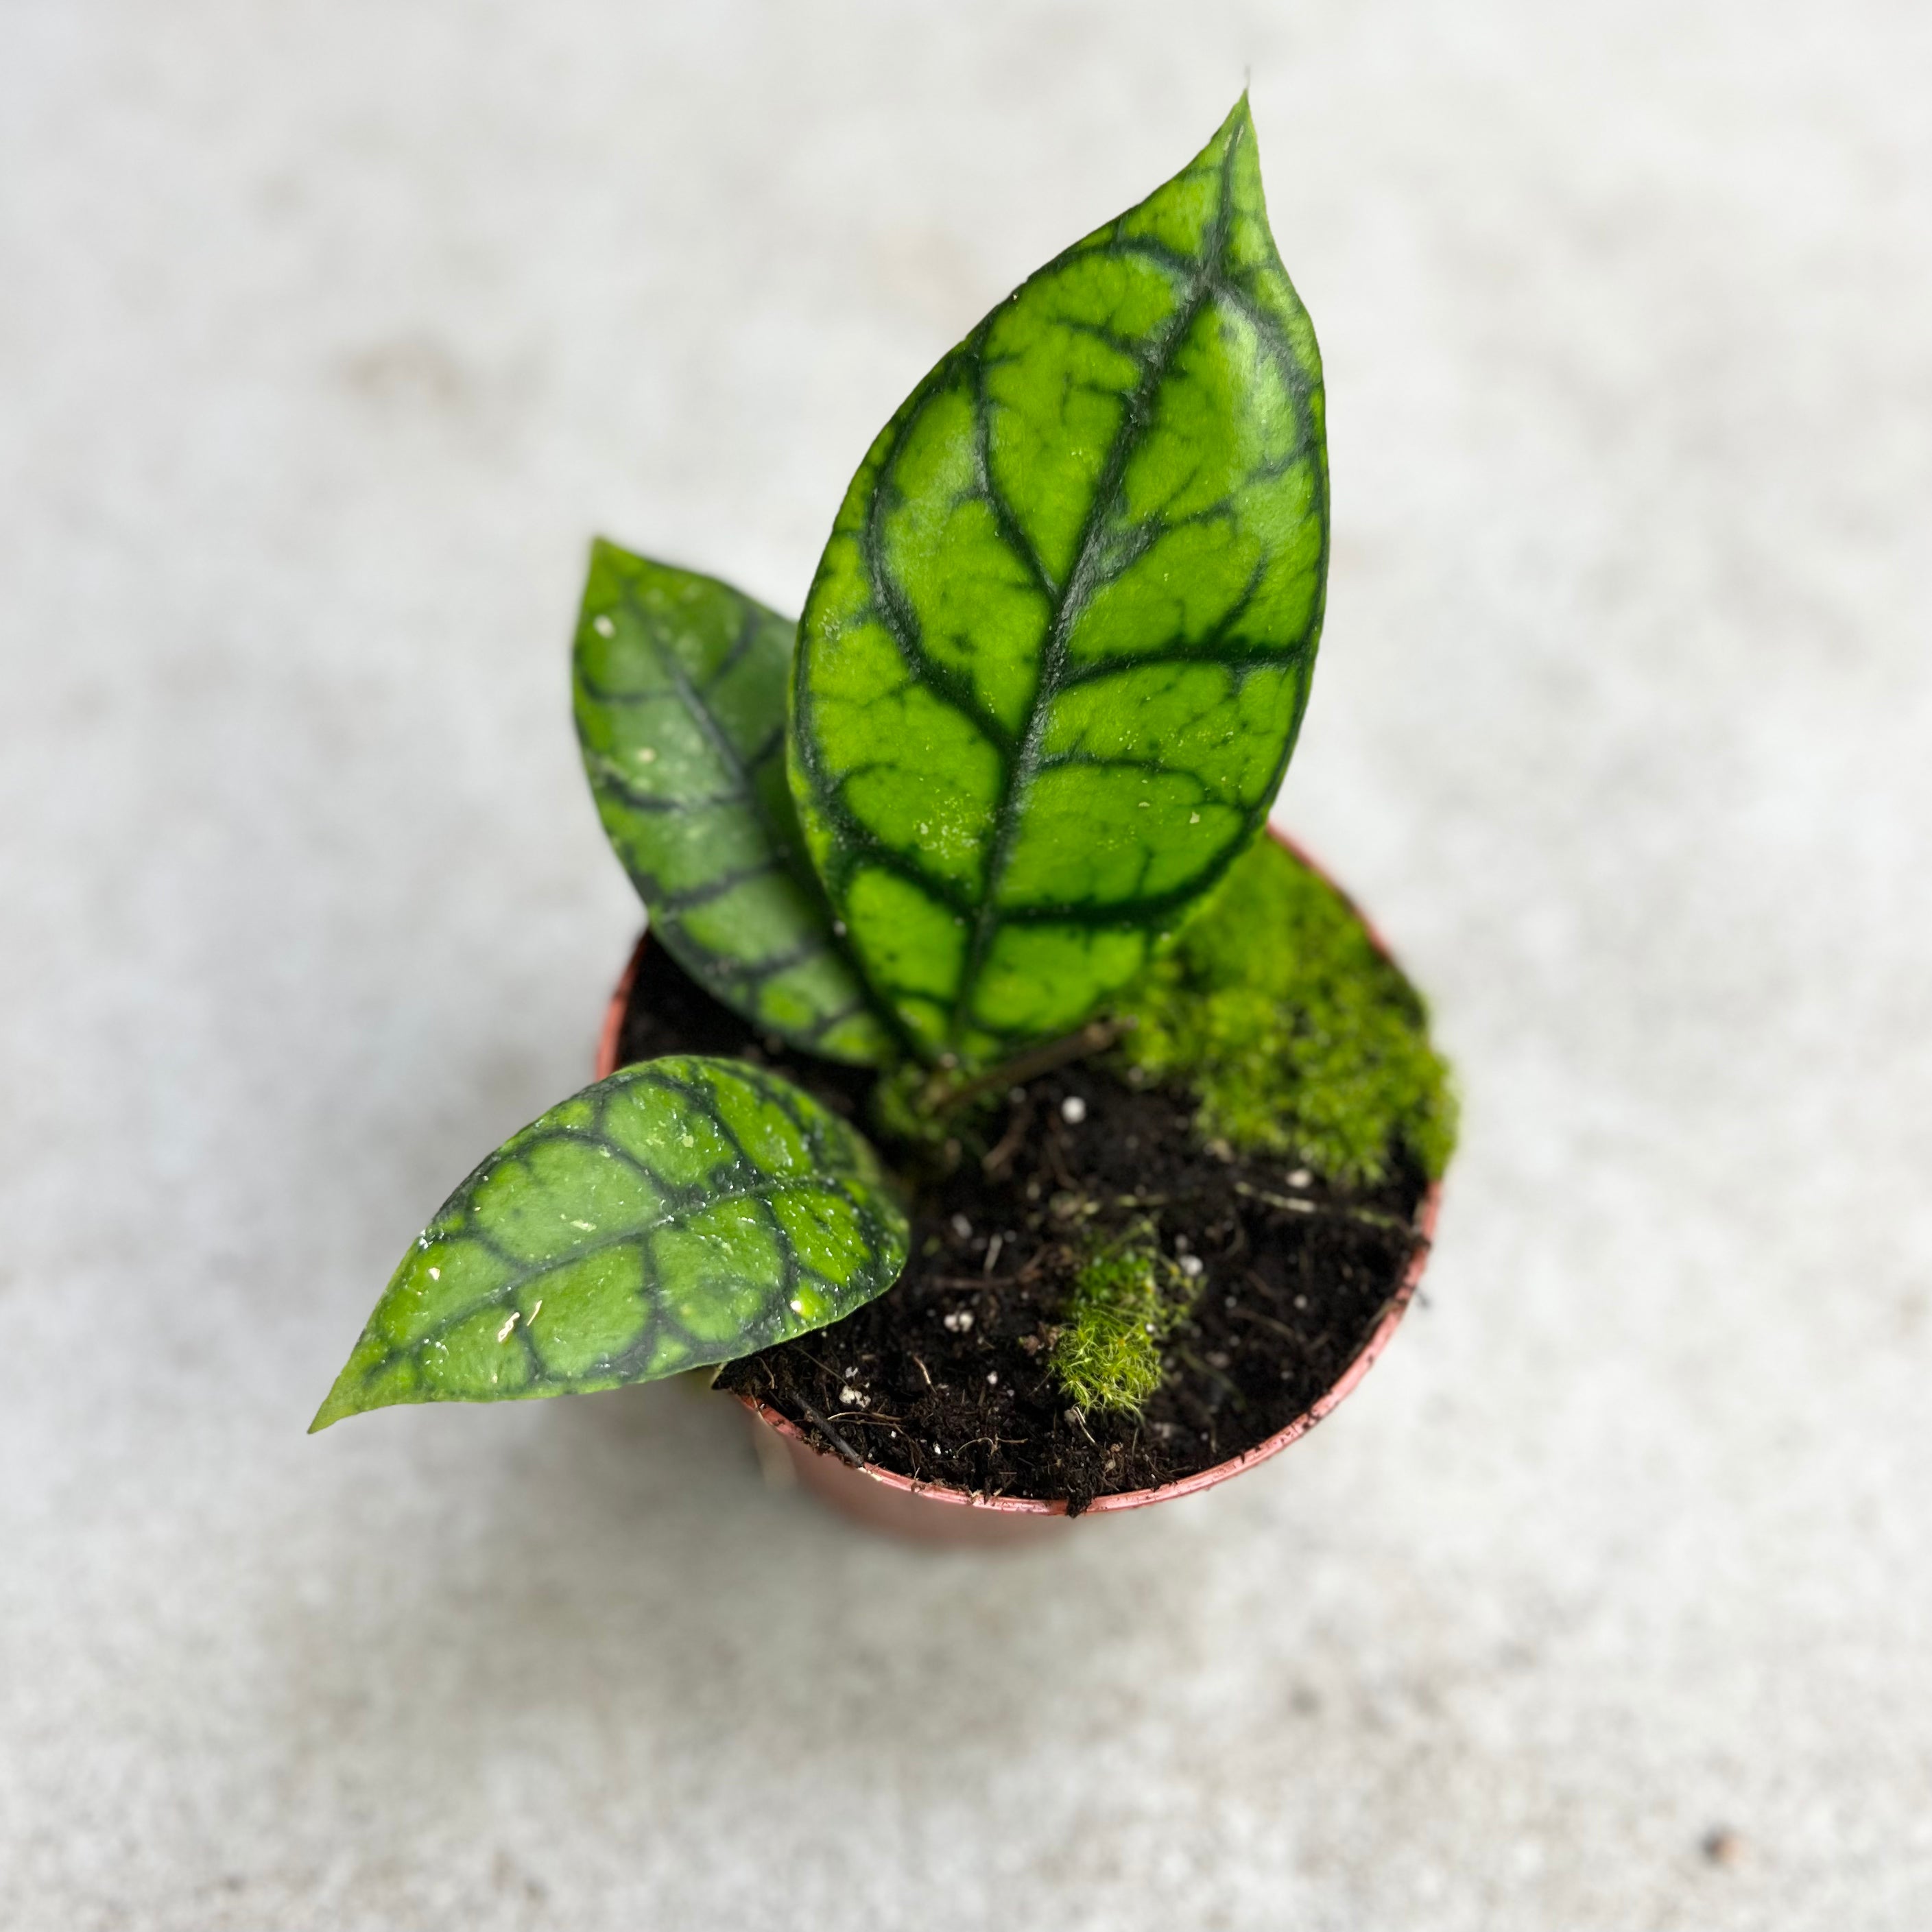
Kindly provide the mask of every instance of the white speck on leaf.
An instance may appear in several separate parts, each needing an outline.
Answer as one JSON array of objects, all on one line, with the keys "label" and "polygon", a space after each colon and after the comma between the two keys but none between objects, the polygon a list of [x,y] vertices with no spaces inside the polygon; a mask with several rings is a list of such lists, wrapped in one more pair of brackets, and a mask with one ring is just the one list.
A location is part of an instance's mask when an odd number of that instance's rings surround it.
[{"label": "white speck on leaf", "polygon": [[573,1220],[569,1225],[580,1231],[589,1232],[596,1232],[594,1224],[580,1220]]},{"label": "white speck on leaf", "polygon": [[500,1344],[507,1340],[520,1318],[520,1311],[513,1311],[497,1333],[496,1340]]},{"label": "white speck on leaf", "polygon": [[654,762],[658,755],[655,748],[649,747],[640,747],[635,754],[638,762],[646,764]]},{"label": "white speck on leaf", "polygon": [[592,628],[601,637],[608,639],[614,635],[615,626],[613,620],[607,614],[599,614],[592,620]]},{"label": "white speck on leaf", "polygon": [[1201,816],[1198,812],[1190,813],[1189,821],[1190,825],[1200,824]]},{"label": "white speck on leaf", "polygon": [[433,1280],[440,1280],[440,1269],[432,1265],[428,1270],[429,1278]]}]

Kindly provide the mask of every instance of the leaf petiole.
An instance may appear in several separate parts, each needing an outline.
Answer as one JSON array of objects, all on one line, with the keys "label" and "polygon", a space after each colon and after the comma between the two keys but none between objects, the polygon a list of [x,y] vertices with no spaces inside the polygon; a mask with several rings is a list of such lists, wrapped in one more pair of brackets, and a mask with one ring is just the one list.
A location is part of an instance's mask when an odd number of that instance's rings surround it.
[{"label": "leaf petiole", "polygon": [[987,1093],[1022,1084],[1045,1072],[1105,1049],[1122,1036],[1134,1024],[1130,1018],[1092,1021],[1076,1031],[1024,1052],[963,1081],[952,1070],[943,1068],[934,1074],[915,1096],[914,1106],[920,1114],[931,1117],[947,1112]]}]

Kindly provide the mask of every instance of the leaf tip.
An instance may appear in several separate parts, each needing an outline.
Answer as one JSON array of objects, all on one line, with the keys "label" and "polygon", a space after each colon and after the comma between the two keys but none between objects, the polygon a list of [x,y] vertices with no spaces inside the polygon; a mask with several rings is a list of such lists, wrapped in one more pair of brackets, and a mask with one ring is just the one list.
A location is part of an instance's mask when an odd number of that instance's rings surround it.
[{"label": "leaf tip", "polygon": [[1248,92],[1245,87],[1216,130],[1190,165],[1190,171],[1204,170],[1217,174],[1228,169],[1243,170],[1256,164],[1258,150]]},{"label": "leaf tip", "polygon": [[342,1370],[308,1427],[307,1433],[312,1436],[349,1417],[383,1405],[385,1398],[380,1395],[370,1400],[369,1379],[362,1357],[363,1348],[360,1344],[356,1353]]},{"label": "leaf tip", "polygon": [[338,1390],[333,1390],[320,1407],[308,1426],[305,1433],[311,1436],[321,1432],[354,1411],[340,1400]]}]

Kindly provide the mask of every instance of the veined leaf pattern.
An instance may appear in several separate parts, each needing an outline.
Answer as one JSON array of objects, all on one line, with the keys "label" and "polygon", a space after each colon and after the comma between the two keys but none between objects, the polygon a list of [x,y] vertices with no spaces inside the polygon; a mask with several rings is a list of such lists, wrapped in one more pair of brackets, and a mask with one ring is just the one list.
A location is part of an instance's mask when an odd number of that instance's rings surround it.
[{"label": "veined leaf pattern", "polygon": [[736,1060],[674,1056],[627,1067],[548,1112],[489,1156],[446,1202],[400,1264],[311,1429],[384,1405],[441,1400],[486,1401],[602,1390],[729,1360],[826,1325],[884,1291],[897,1279],[907,1253],[907,1218],[868,1144],[850,1126],[776,1073]]},{"label": "veined leaf pattern", "polygon": [[862,969],[928,1057],[979,1062],[1076,1025],[1124,984],[1258,831],[1280,784],[1306,703],[1324,603],[1328,506],[1320,362],[1310,323],[1280,262],[1267,224],[1252,128],[1244,99],[1201,154],[1172,182],[1036,274],[935,368],[879,436],[850,486],[806,604],[796,668],[788,769],[812,854]]},{"label": "veined leaf pattern", "polygon": [[835,934],[822,891],[806,860],[784,774],[782,741],[795,625],[716,579],[644,559],[601,539],[594,544],[574,653],[574,707],[585,766],[605,830],[646,904],[652,932],[704,988],[764,1030],[832,1059],[873,1064],[887,1055],[887,1037]]}]

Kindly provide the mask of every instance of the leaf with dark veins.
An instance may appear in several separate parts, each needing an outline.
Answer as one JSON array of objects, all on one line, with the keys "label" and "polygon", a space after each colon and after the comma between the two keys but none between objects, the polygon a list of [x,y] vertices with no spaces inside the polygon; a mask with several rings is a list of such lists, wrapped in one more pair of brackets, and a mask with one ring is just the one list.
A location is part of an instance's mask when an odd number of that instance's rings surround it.
[{"label": "leaf with dark veins", "polygon": [[1172,182],[1037,272],[937,366],[880,434],[849,489],[802,618],[789,745],[789,773],[812,856],[862,970],[927,1058],[981,1064],[1078,1024],[1134,975],[1258,830],[1280,782],[1306,700],[1324,603],[1328,500],[1320,364],[1311,326],[1277,256],[1266,220],[1253,130],[1244,99],[1202,154]]},{"label": "leaf with dark veins", "polygon": [[826,1325],[882,1292],[897,1279],[907,1253],[907,1218],[870,1148],[849,1125],[776,1073],[740,1061],[678,1056],[625,1068],[540,1117],[487,1159],[446,1203],[398,1268],[310,1430],[381,1406],[442,1400],[489,1401],[603,1390],[733,1359]]},{"label": "leaf with dark veins", "polygon": [[645,560],[601,539],[594,546],[575,642],[574,710],[586,769],[608,836],[646,904],[652,932],[705,988],[764,1030],[832,1059],[871,1064],[888,1056],[887,1036],[832,927],[831,914],[806,856],[784,770],[783,736],[794,624],[711,578]]}]

